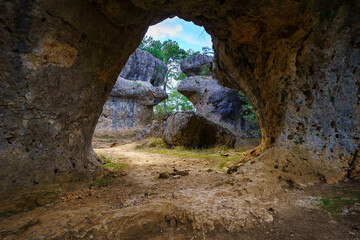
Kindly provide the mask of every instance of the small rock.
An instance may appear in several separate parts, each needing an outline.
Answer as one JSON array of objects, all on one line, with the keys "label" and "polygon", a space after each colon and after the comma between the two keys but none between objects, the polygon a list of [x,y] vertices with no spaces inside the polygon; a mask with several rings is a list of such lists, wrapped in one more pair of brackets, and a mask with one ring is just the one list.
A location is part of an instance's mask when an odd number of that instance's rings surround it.
[{"label": "small rock", "polygon": [[158,178],[163,179],[165,179],[170,178],[170,174],[166,171],[164,172],[162,172],[160,173]]},{"label": "small rock", "polygon": [[110,148],[116,147],[118,144],[116,143],[112,143],[110,146]]},{"label": "small rock", "polygon": [[101,196],[99,195],[97,195],[97,198],[101,198]]},{"label": "small rock", "polygon": [[172,176],[173,179],[177,179],[181,177],[180,175],[176,175]]},{"label": "small rock", "polygon": [[179,175],[184,176],[189,175],[189,170],[181,170],[174,168],[174,173],[175,175]]},{"label": "small rock", "polygon": [[213,186],[217,187],[221,186],[223,183],[221,181],[214,184],[216,185]]},{"label": "small rock", "polygon": [[222,153],[219,155],[227,157],[230,155],[227,153]]},{"label": "small rock", "polygon": [[231,173],[237,172],[237,171],[239,167],[237,164],[236,166],[230,167],[227,171],[228,174],[233,174]]},{"label": "small rock", "polygon": [[61,197],[61,201],[65,201],[65,198],[63,197]]},{"label": "small rock", "polygon": [[82,199],[82,197],[80,196],[76,196],[76,199]]}]

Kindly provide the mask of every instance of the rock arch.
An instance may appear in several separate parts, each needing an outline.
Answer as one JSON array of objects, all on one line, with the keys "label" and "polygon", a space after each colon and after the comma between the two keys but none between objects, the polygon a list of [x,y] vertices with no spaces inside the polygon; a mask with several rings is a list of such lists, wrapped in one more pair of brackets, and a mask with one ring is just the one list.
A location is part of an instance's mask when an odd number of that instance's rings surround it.
[{"label": "rock arch", "polygon": [[59,193],[82,186],[101,174],[102,170],[91,148],[92,134],[102,107],[121,69],[140,42],[148,26],[175,15],[203,26],[213,37],[215,53],[215,72],[221,84],[244,91],[256,109],[262,130],[262,144],[254,153],[261,161],[276,165],[287,177],[303,175],[301,179],[317,181],[324,180],[331,182],[341,179],[355,160],[359,149],[360,39],[360,5],[356,0],[340,1],[305,0],[293,1],[186,0],[182,1],[164,0],[60,0],[41,1],[16,0],[0,2],[0,78],[0,178],[1,186],[0,193],[1,211],[12,209],[24,209],[26,205],[40,204],[56,197]]}]

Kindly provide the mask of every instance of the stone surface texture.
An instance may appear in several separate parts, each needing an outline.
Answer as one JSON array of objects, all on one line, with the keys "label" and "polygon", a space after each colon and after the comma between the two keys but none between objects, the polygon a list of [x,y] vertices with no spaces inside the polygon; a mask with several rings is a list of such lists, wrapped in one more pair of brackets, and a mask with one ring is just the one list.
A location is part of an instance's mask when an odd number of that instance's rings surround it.
[{"label": "stone surface texture", "polygon": [[164,80],[168,69],[166,64],[160,60],[156,58],[149,53],[140,49],[136,49],[134,53],[130,56],[126,64],[120,73],[120,77],[130,80],[137,80],[149,82],[154,86],[160,86]]},{"label": "stone surface texture", "polygon": [[187,76],[206,75],[211,75],[212,63],[213,58],[212,56],[202,55],[194,55],[188,57],[181,62],[180,67],[181,71],[185,73]]},{"label": "stone surface texture", "polygon": [[168,97],[165,91],[158,86],[164,81],[167,70],[166,64],[153,56],[149,53],[140,49],[136,49],[134,53],[130,57],[124,67],[121,71],[109,97],[103,107],[103,110],[96,126],[94,134],[98,136],[108,135],[131,134],[151,123],[154,117],[153,112],[153,107]]},{"label": "stone surface texture", "polygon": [[360,2],[354,0],[340,1],[332,0],[296,1],[286,0],[282,1],[194,0],[177,1],[167,0],[78,0],[54,0],[44,1],[14,0],[0,2],[0,180],[0,212],[21,209],[53,200],[65,191],[89,184],[102,174],[102,168],[96,159],[91,146],[92,136],[99,116],[119,73],[133,51],[137,48],[149,26],[175,15],[203,26],[212,37],[215,51],[213,66],[215,77],[222,85],[243,91],[256,110],[262,131],[262,144],[252,153],[255,160],[278,169],[282,179],[294,181],[321,181],[334,182],[347,176],[351,161],[360,144]]},{"label": "stone surface texture", "polygon": [[153,120],[152,122],[147,125],[143,128],[137,131],[135,137],[135,141],[140,141],[151,137],[158,138],[162,138],[163,131],[162,130],[162,122],[158,120]]},{"label": "stone surface texture", "polygon": [[197,112],[214,121],[218,122],[226,127],[238,137],[246,137],[246,126],[242,129],[241,123],[245,121],[242,117],[241,110],[242,102],[238,96],[238,91],[236,90],[220,86],[215,79],[211,77],[199,76],[192,76],[183,80],[178,87],[178,92],[187,97],[194,105]]},{"label": "stone surface texture", "polygon": [[122,133],[132,133],[144,127],[148,124],[151,123],[154,117],[153,112],[153,107],[168,97],[165,91],[159,87],[155,87],[149,82],[130,80],[123,79],[119,76],[117,81],[112,90],[108,99],[104,105],[103,110],[99,118],[99,120],[96,126],[94,134],[98,136],[105,135],[116,135]]},{"label": "stone surface texture", "polygon": [[197,113],[193,112],[178,112],[173,114],[167,118],[163,125],[163,138],[166,144],[176,146],[183,146],[193,148],[213,147],[219,145],[223,145],[229,147],[234,147],[236,139],[234,134],[233,134],[226,128],[217,123],[216,123]]}]

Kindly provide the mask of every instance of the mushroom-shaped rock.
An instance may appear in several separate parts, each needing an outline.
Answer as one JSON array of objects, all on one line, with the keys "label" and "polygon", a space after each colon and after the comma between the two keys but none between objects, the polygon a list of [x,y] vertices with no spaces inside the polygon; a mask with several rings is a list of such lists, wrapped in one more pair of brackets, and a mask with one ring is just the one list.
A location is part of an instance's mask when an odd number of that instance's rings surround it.
[{"label": "mushroom-shaped rock", "polygon": [[110,94],[111,97],[114,97],[126,99],[135,99],[136,103],[144,106],[154,106],[158,104],[164,100],[167,99],[168,95],[166,93],[163,89],[159,87],[155,87],[149,82],[137,81],[129,80],[119,77]]},{"label": "mushroom-shaped rock", "polygon": [[186,58],[182,61],[180,65],[181,71],[185,73],[187,75],[185,76],[205,75],[211,75],[212,63],[213,56],[203,55],[194,55]]},{"label": "mushroom-shaped rock", "polygon": [[123,131],[127,133],[140,129],[153,121],[153,107],[168,97],[165,91],[158,86],[163,82],[167,71],[166,64],[143,50],[137,49],[130,57],[121,72],[112,90],[108,99],[103,107],[103,111],[98,121],[95,131],[95,135],[116,135]]},{"label": "mushroom-shaped rock", "polygon": [[123,68],[120,74],[120,77],[130,80],[137,80],[150,82],[154,86],[160,86],[163,81],[164,81],[167,70],[168,69],[165,63],[151,55],[151,54],[145,51],[137,49],[129,58],[126,64]]},{"label": "mushroom-shaped rock", "polygon": [[158,104],[168,97],[165,91],[159,87],[155,87],[149,82],[128,80],[119,77],[111,92],[110,96],[104,105],[103,110],[95,130],[95,135],[113,135],[118,134],[122,131],[126,131],[131,130],[135,131],[142,128],[153,120],[153,106]]},{"label": "mushroom-shaped rock", "polygon": [[220,122],[230,130],[238,137],[243,137],[247,129],[247,125],[241,114],[242,102],[238,96],[238,91],[233,89],[227,88],[219,85],[216,80],[211,77],[195,76],[184,79],[178,87],[178,92],[187,97],[194,105],[198,113],[202,114],[211,120]]},{"label": "mushroom-shaped rock", "polygon": [[230,147],[234,147],[236,139],[234,134],[232,133],[226,128],[217,123],[216,123],[197,113],[193,112],[178,112],[171,115],[166,121],[163,126],[163,137],[166,144],[171,145],[179,145],[194,148],[211,147],[219,145],[224,145]]}]

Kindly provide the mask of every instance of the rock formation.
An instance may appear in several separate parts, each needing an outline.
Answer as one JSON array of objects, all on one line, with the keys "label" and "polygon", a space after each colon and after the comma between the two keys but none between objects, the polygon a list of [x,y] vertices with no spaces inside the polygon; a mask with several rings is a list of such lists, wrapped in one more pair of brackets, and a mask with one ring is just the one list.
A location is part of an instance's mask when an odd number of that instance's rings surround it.
[{"label": "rock formation", "polygon": [[122,70],[111,92],[109,97],[104,106],[94,133],[96,135],[116,135],[122,133],[131,133],[149,124],[153,119],[153,107],[167,98],[166,92],[158,86],[164,81],[167,70],[167,65],[144,50],[137,49],[130,57],[128,61]]},{"label": "rock formation", "polygon": [[129,80],[124,79],[119,76],[119,77],[109,97],[104,106],[97,125],[95,131],[94,135],[115,135],[121,133],[121,132],[130,133],[143,127],[150,123],[153,119],[153,107],[168,97],[165,91],[159,87],[155,87],[149,82]]},{"label": "rock formation", "polygon": [[[247,124],[245,120],[242,116],[242,107],[243,103],[238,96],[238,90],[227,88],[219,85],[216,80],[209,76],[199,76],[200,72],[199,69],[211,66],[212,57],[201,55],[195,55],[185,59],[181,64],[181,69],[188,77],[182,81],[178,87],[178,92],[187,97],[194,105],[197,111],[210,119],[221,123],[231,131],[238,137],[246,137]],[[202,60],[205,56],[207,61]],[[207,72],[211,75],[211,71]]]},{"label": "rock formation", "polygon": [[121,71],[119,76],[125,79],[132,80],[137,80],[149,82],[156,87],[160,86],[164,79],[168,69],[165,63],[151,55],[151,54],[145,51],[138,49],[136,49],[134,53],[130,56],[125,66]]},{"label": "rock formation", "polygon": [[188,57],[181,62],[180,67],[181,71],[185,73],[187,76],[206,75],[211,75],[212,62],[212,58],[211,56],[203,55],[194,55]]},{"label": "rock formation", "polygon": [[103,106],[111,91],[120,71],[133,51],[137,48],[149,26],[175,15],[203,26],[212,37],[215,51],[213,66],[215,77],[222,85],[243,91],[256,110],[262,132],[262,145],[253,152],[253,159],[273,167],[276,178],[297,181],[320,181],[335,182],[347,176],[351,162],[360,145],[360,108],[359,104],[360,74],[360,2],[353,0],[276,1],[198,0],[171,1],[137,0],[41,1],[16,0],[0,2],[0,183],[0,212],[21,209],[50,201],[66,191],[86,185],[102,174],[102,169],[91,149],[92,136]]},{"label": "rock formation", "polygon": [[178,146],[178,145],[193,148],[211,147],[219,145],[222,145],[230,147],[234,147],[236,139],[234,134],[233,134],[226,128],[217,123],[216,123],[197,113],[193,112],[178,112],[173,114],[164,122],[163,127],[163,138],[166,144]]}]

